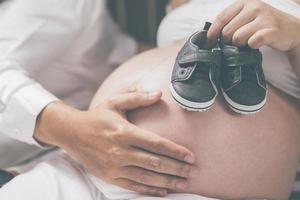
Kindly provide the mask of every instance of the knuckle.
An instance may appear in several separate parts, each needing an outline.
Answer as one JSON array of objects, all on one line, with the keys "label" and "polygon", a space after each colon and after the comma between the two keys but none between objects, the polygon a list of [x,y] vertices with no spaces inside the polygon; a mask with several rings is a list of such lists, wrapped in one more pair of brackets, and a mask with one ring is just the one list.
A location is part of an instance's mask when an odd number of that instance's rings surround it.
[{"label": "knuckle", "polygon": [[120,122],[122,123],[118,123],[115,128],[115,133],[116,133],[115,135],[118,139],[118,137],[122,137],[128,128],[128,126],[124,123]]},{"label": "knuckle", "polygon": [[157,169],[161,169],[162,167],[162,161],[160,159],[153,157],[149,158],[148,157],[147,164],[147,165],[151,167],[152,168]]},{"label": "knuckle", "polygon": [[159,152],[163,151],[164,143],[161,141],[152,141],[152,145],[155,150]]},{"label": "knuckle", "polygon": [[166,187],[170,189],[176,189],[176,182],[173,178],[169,177],[167,177],[166,180]]},{"label": "knuckle", "polygon": [[148,172],[143,171],[141,172],[140,172],[138,176],[138,180],[142,183],[148,183],[151,176],[147,173]]},{"label": "knuckle", "polygon": [[257,39],[259,43],[263,43],[267,42],[268,38],[268,35],[265,33],[260,34],[257,38]]},{"label": "knuckle", "polygon": [[108,154],[108,161],[112,164],[110,165],[115,165],[119,162],[120,162],[123,156],[123,152],[121,148],[117,147],[113,147],[109,148],[107,152]]},{"label": "knuckle", "polygon": [[235,44],[239,44],[240,40],[239,36],[238,35],[234,35],[232,38],[232,42]]},{"label": "knuckle", "polygon": [[253,49],[256,49],[256,44],[257,42],[253,40],[250,40],[248,43],[249,47]]},{"label": "knuckle", "polygon": [[128,139],[127,131],[129,128],[127,124],[122,122],[119,122],[119,123],[115,125],[114,129],[114,133],[112,135],[114,141],[121,142],[126,140],[127,137]]},{"label": "knuckle", "polygon": [[243,39],[240,37],[241,36],[237,34],[233,36],[232,40],[234,44],[241,45],[245,45],[243,43],[245,42],[241,40]]},{"label": "knuckle", "polygon": [[224,12],[219,15],[217,17],[215,21],[216,24],[221,25],[225,25],[227,22],[228,16],[227,18],[227,14],[228,13]]},{"label": "knuckle", "polygon": [[129,189],[140,193],[144,193],[148,191],[147,190],[144,186],[134,183],[129,183],[128,186]]},{"label": "knuckle", "polygon": [[225,27],[222,31],[222,35],[227,38],[230,38],[232,35],[232,31],[230,27]]}]

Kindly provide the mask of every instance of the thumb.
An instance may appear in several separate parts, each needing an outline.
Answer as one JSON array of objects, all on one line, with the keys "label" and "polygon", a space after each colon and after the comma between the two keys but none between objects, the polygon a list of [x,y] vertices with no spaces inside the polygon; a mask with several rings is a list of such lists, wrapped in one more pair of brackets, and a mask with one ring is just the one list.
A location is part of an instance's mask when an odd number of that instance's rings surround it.
[{"label": "thumb", "polygon": [[140,107],[144,107],[152,105],[157,102],[161,99],[162,93],[159,89],[155,91],[149,92],[137,92],[139,91],[134,92],[121,94],[111,98],[110,101],[110,107],[111,105],[113,109],[124,111],[135,109]]}]

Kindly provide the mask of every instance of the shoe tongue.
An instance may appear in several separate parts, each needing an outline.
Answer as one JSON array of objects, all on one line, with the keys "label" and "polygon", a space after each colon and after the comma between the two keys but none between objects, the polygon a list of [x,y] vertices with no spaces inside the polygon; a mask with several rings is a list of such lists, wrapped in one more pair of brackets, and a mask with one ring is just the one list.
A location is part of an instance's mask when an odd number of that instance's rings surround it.
[{"label": "shoe tongue", "polygon": [[243,80],[251,82],[257,82],[257,77],[255,71],[254,66],[249,65],[247,66],[242,67],[242,73],[244,74],[243,79]]},{"label": "shoe tongue", "polygon": [[208,80],[209,78],[209,73],[210,69],[209,64],[205,63],[197,63],[197,65],[194,72],[194,76],[199,79],[204,79]]},{"label": "shoe tongue", "polygon": [[198,36],[194,38],[192,42],[200,49],[203,50],[208,50],[210,51],[215,45],[217,43],[213,41],[208,39],[207,36],[207,31],[203,31],[201,32],[200,32]]},{"label": "shoe tongue", "polygon": [[202,49],[206,50],[210,50],[215,46],[213,42],[213,41],[210,40],[206,38],[206,39],[203,44]]}]

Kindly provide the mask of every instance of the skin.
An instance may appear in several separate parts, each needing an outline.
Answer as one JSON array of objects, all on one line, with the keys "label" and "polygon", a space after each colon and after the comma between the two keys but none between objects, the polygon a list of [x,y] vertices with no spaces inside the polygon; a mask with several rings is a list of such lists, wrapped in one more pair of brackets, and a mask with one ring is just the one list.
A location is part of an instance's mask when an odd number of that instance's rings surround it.
[{"label": "skin", "polygon": [[[168,139],[189,149],[195,154],[197,160],[195,164],[196,171],[192,177],[187,180],[187,185],[179,191],[223,199],[266,199],[282,200],[287,199],[293,185],[295,174],[297,170],[300,150],[300,116],[299,107],[288,98],[269,85],[268,102],[260,113],[253,115],[238,115],[232,112],[224,103],[223,99],[219,96],[213,107],[207,112],[188,112],[180,108],[171,97],[169,90],[169,80],[176,55],[181,45],[158,49],[137,56],[114,72],[101,87],[92,102],[91,109],[97,107],[120,91],[127,87],[136,87],[139,91],[160,89],[163,93],[162,99],[158,104],[145,108],[140,108],[133,111],[127,112],[128,119],[137,126],[155,132],[161,137]],[[150,170],[134,174],[138,183],[147,185],[153,174]],[[122,155],[117,154],[113,156],[122,160]],[[156,185],[162,187],[161,182]]]},{"label": "skin", "polygon": [[[70,107],[61,102],[50,103],[41,114],[38,119],[34,135],[36,139],[42,143],[57,146],[64,149],[95,175],[119,186],[142,193],[162,196],[166,195],[168,189],[178,190],[187,187],[188,177],[195,172],[191,164],[195,164],[195,157],[191,151],[177,144],[164,139],[153,132],[146,131],[126,121],[125,111],[142,106],[152,105],[160,99],[160,91],[154,91],[155,95],[149,98],[148,92],[123,92],[114,95],[122,101],[108,99],[98,107],[88,111],[80,111]],[[241,45],[248,44],[254,48],[266,45],[286,51],[297,74],[300,78],[300,56],[299,38],[295,36],[295,30],[299,30],[299,20],[277,10],[257,0],[248,1],[241,0],[221,13],[214,23],[209,33],[209,38],[216,38],[223,30],[226,37]],[[148,172],[150,170],[155,173],[147,179],[147,184],[138,184],[139,178],[135,174]],[[113,166],[106,166],[107,162],[116,151],[121,155],[126,155],[126,159],[113,159]],[[145,150],[138,153],[132,147],[138,147]],[[125,170],[128,164],[136,167]],[[160,164],[153,164],[154,160]],[[254,26],[254,22],[260,26]],[[118,174],[117,178],[112,174]],[[255,27],[254,30],[248,27]],[[181,169],[185,169],[183,174]],[[157,153],[162,155],[158,157]]]},{"label": "skin", "polygon": [[185,3],[189,1],[190,0],[170,0],[169,3],[169,7],[170,5],[171,9],[174,9]]},{"label": "skin", "polygon": [[[240,46],[248,45],[253,48],[257,49],[265,45],[280,51],[286,52],[290,59],[292,65],[295,69],[297,75],[300,77],[300,39],[299,34],[300,24],[300,20],[267,4],[260,0],[238,0],[220,13],[215,19],[208,33],[208,37],[214,40],[221,35],[228,41],[230,41],[234,44]],[[296,3],[299,3],[299,0],[295,0]]]}]

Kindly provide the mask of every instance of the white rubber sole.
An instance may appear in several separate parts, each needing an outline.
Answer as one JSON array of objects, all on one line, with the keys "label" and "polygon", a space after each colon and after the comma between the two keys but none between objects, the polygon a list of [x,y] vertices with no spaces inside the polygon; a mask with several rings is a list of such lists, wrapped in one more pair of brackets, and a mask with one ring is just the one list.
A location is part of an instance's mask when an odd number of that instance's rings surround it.
[{"label": "white rubber sole", "polygon": [[186,99],[185,99],[179,95],[178,94],[173,87],[171,83],[170,85],[170,89],[172,97],[173,97],[178,104],[179,106],[188,111],[199,112],[204,112],[210,109],[214,103],[217,95],[211,100],[210,101],[201,103],[197,102],[193,102]]},{"label": "white rubber sole", "polygon": [[264,100],[260,103],[256,105],[252,106],[248,106],[240,104],[237,103],[230,99],[226,93],[225,93],[222,88],[222,93],[224,98],[229,106],[234,112],[245,115],[254,114],[258,113],[263,107],[266,103],[267,99],[267,94]]}]

